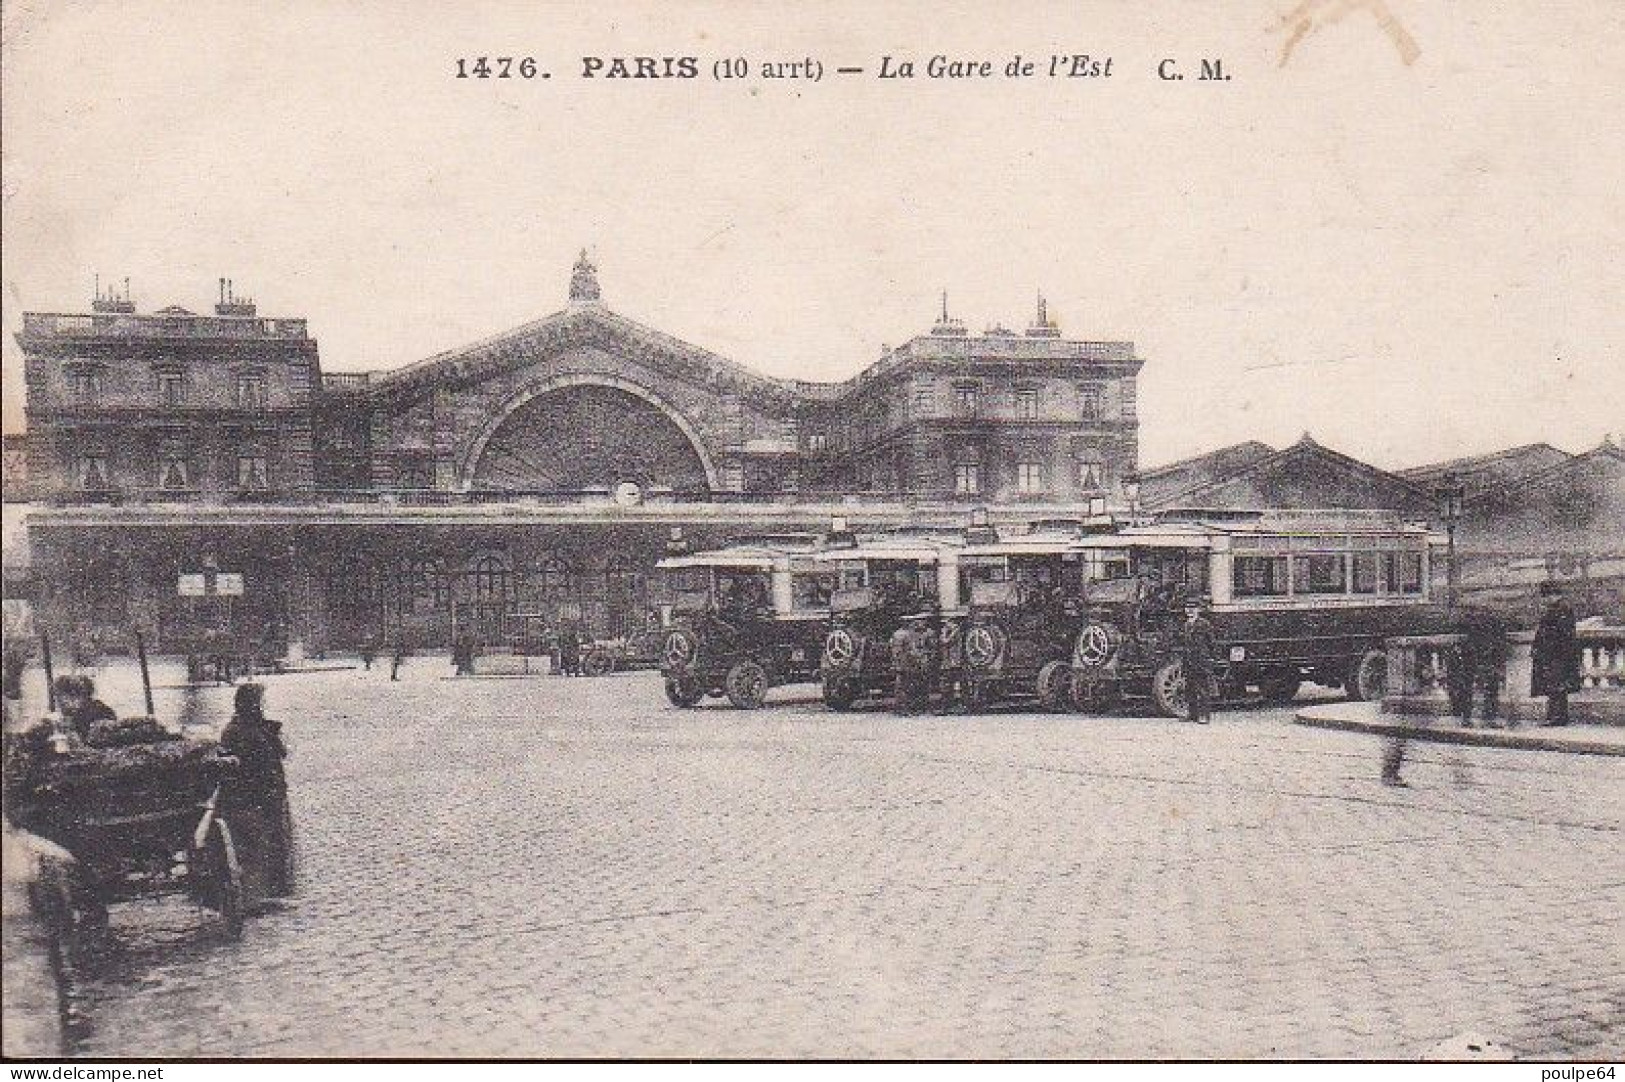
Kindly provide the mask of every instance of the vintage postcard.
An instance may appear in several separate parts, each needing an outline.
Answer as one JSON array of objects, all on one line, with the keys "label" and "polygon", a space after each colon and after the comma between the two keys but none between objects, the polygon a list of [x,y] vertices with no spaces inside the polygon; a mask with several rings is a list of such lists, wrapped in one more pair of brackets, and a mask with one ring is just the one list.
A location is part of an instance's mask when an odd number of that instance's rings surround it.
[{"label": "vintage postcard", "polygon": [[4,1055],[21,1059],[1617,1060],[1625,1056],[1625,704],[1624,17],[1617,3],[1330,0],[811,3],[4,0],[3,19],[5,622]]}]

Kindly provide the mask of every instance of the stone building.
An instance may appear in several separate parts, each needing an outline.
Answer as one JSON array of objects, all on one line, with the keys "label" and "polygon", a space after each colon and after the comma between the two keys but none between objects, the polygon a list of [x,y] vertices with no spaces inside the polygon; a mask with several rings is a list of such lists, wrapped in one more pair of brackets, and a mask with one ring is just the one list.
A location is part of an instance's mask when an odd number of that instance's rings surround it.
[{"label": "stone building", "polygon": [[853,527],[917,521],[965,522],[976,506],[1007,522],[1065,514],[1099,495],[1118,506],[1139,450],[1134,388],[1141,363],[1131,343],[1064,339],[1041,301],[1031,327],[972,335],[944,309],[937,324],[843,383],[773,379],[614,313],[604,305],[594,266],[583,256],[574,267],[564,310],[491,338],[384,373],[324,373],[304,319],[264,318],[223,279],[213,315],[171,308],[144,315],[124,295],[99,293],[89,314],[26,313],[20,338],[27,374],[27,473],[41,502],[29,519],[42,619],[64,634],[142,628],[157,648],[182,648],[208,625],[267,640],[286,636],[316,650],[372,638],[441,645],[465,630],[489,641],[512,641],[567,621],[604,635],[642,625],[661,599],[650,569],[675,536],[694,546],[761,531],[824,531],[839,517]]}]

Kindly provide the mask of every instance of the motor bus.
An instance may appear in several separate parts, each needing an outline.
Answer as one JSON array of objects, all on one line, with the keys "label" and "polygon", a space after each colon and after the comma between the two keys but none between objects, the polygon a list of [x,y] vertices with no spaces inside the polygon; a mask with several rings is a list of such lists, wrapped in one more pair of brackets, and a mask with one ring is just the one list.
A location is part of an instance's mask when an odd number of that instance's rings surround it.
[{"label": "motor bus", "polygon": [[1077,554],[1096,573],[1086,576],[1081,625],[1075,629],[1069,676],[1073,706],[1089,711],[1106,709],[1124,701],[1149,701],[1162,715],[1183,716],[1188,691],[1180,647],[1186,602],[1196,598],[1207,605],[1220,647],[1212,665],[1219,700],[1261,699],[1279,704],[1293,700],[1305,682],[1343,689],[1351,699],[1379,699],[1383,692],[1386,665],[1385,638],[1447,630],[1448,620],[1441,598],[1443,537],[1425,526],[1408,524],[1386,511],[1181,512],[1076,541]]},{"label": "motor bus", "polygon": [[834,585],[830,571],[814,562],[814,538],[741,543],[705,552],[667,556],[656,565],[664,572],[671,601],[661,645],[660,665],[668,698],[674,705],[691,708],[707,696],[726,697],[736,708],[759,709],[770,687],[816,680]]}]

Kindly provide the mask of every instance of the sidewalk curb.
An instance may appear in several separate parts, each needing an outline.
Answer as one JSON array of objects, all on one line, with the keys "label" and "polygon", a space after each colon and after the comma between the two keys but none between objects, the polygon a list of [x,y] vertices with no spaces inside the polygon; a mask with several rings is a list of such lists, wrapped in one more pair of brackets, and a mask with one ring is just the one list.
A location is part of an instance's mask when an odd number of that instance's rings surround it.
[{"label": "sidewalk curb", "polygon": [[1418,725],[1397,719],[1395,715],[1378,714],[1371,719],[1349,716],[1348,704],[1329,704],[1303,709],[1296,714],[1295,723],[1306,727],[1394,736],[1415,740],[1516,750],[1533,750],[1609,756],[1625,756],[1625,742],[1551,737],[1514,730],[1465,729],[1454,727]]}]

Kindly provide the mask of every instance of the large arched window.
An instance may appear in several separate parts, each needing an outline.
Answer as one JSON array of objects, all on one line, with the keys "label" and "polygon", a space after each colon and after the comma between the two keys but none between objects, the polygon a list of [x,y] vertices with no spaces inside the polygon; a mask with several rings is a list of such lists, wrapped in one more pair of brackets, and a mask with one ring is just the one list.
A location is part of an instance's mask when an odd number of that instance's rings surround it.
[{"label": "large arched window", "polygon": [[476,601],[485,602],[496,601],[507,597],[510,591],[510,576],[506,562],[497,555],[485,555],[476,558],[469,566],[470,591]]}]

